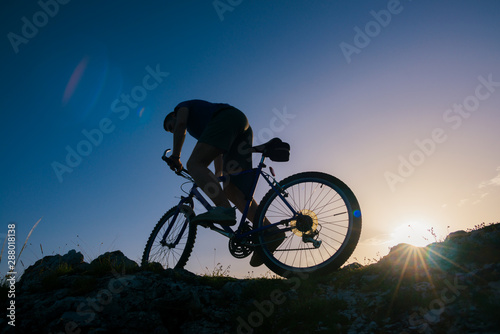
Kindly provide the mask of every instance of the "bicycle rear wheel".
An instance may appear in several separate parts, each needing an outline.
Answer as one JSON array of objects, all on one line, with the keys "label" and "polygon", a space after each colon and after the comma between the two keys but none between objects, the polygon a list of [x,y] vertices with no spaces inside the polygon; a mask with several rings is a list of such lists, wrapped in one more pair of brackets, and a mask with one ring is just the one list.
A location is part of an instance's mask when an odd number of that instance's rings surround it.
[{"label": "bicycle rear wheel", "polygon": [[188,223],[194,216],[193,210],[189,206],[183,205],[179,207],[174,207],[167,211],[154,228],[147,242],[142,259],[142,265],[149,263],[156,262],[160,263],[165,269],[170,268],[182,268],[186,265],[193,248],[196,236],[196,225]]},{"label": "bicycle rear wheel", "polygon": [[287,277],[302,273],[309,273],[313,275],[322,275],[337,269],[345,263],[356,247],[361,233],[361,213],[358,201],[351,190],[340,180],[328,174],[317,172],[305,172],[290,176],[279,183],[280,191],[282,198],[274,190],[270,190],[264,197],[259,206],[256,214],[257,220],[257,227],[262,227],[267,219],[271,223],[279,223],[280,232],[273,229],[266,230],[258,236],[258,244],[257,251],[267,267],[279,275]]}]

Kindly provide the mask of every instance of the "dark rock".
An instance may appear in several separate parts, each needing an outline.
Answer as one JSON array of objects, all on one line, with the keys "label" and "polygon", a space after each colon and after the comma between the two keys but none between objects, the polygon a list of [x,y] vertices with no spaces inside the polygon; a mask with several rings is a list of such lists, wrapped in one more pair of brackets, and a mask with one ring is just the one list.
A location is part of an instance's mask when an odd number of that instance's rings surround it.
[{"label": "dark rock", "polygon": [[130,271],[136,270],[138,268],[138,264],[134,261],[131,260],[124,256],[124,254],[120,251],[115,251],[113,252],[107,252],[100,256],[95,259],[90,263],[89,270],[97,270],[101,269],[101,268],[105,270],[112,267],[116,269],[117,271],[121,270]]},{"label": "dark rock", "polygon": [[462,230],[461,230],[450,233],[445,240],[449,240],[461,238],[465,237],[469,234],[468,233]]},{"label": "dark rock", "polygon": [[[73,250],[64,255],[47,256],[29,267],[21,278],[19,292],[16,296],[16,330],[20,333],[140,333],[176,334],[249,333],[283,333],[309,332],[342,333],[497,333],[500,321],[496,314],[500,306],[500,262],[497,254],[500,243],[500,228],[488,226],[483,229],[467,232],[454,232],[443,242],[419,248],[404,244],[397,245],[377,263],[365,266],[354,263],[324,278],[283,280],[238,280],[231,278],[203,278],[185,270],[160,268],[157,263],[141,267],[118,251],[103,254],[89,264],[83,261],[83,255]],[[8,333],[5,320],[0,318],[0,333]]]},{"label": "dark rock", "polygon": [[19,288],[27,290],[36,289],[40,289],[44,280],[51,279],[51,275],[56,275],[60,272],[70,271],[75,269],[82,268],[84,256],[81,253],[71,249],[68,253],[62,256],[60,255],[47,256],[39,260],[25,270],[19,283]]},{"label": "dark rock", "polygon": [[343,267],[343,269],[351,270],[358,269],[363,267],[363,265],[361,265],[361,264],[357,262],[352,262],[354,263],[351,263]]}]

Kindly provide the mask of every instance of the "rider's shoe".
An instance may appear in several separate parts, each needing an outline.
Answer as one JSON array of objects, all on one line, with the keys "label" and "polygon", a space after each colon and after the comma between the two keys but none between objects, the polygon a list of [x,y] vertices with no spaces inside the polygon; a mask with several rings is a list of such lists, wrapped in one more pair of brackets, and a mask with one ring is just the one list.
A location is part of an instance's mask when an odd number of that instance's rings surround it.
[{"label": "rider's shoe", "polygon": [[[276,233],[268,236],[266,239],[271,240],[266,246],[271,253],[273,252],[279,247],[286,237],[285,232],[280,232],[282,233]],[[257,252],[254,252],[250,261],[250,265],[253,267],[257,267],[263,264],[264,262],[261,257]],[[279,229],[276,226],[275,229]]]},{"label": "rider's shoe", "polygon": [[203,225],[209,223],[213,223],[218,224],[224,226],[232,226],[236,224],[236,215],[235,208],[215,207],[206,212],[202,214],[198,215],[191,220],[192,223],[197,224]]}]

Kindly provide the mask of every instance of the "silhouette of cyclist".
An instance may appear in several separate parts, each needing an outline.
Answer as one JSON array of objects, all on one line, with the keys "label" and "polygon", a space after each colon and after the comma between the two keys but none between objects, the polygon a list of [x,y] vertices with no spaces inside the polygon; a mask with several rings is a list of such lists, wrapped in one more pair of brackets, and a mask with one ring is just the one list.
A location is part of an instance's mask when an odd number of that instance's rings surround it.
[{"label": "silhouette of cyclist", "polygon": [[[253,182],[252,172],[243,175],[231,176],[222,189],[216,177],[228,173],[228,174],[252,168],[252,151],[253,133],[247,118],[244,113],[229,104],[219,103],[212,103],[201,100],[189,100],[178,104],[173,111],[167,115],[164,121],[164,130],[173,133],[173,151],[169,159],[171,168],[176,171],[182,170],[182,164],[180,160],[183,144],[187,132],[198,141],[195,146],[187,162],[187,170],[198,185],[214,203],[216,207],[206,213],[198,215],[192,222],[210,221],[222,225],[231,226],[236,223],[235,209],[231,206],[229,199],[242,212],[246,206],[246,195]],[[253,199],[247,216],[252,222],[258,204]],[[214,161],[215,174],[207,167]]]},{"label": "silhouette of cyclist", "polygon": [[[247,218],[253,223],[258,204],[253,198],[246,198],[254,182],[254,173],[247,173],[240,175],[231,175],[228,182],[224,182],[224,189],[220,185],[216,177],[245,170],[252,169],[252,154],[253,132],[244,113],[229,104],[219,103],[212,103],[202,100],[190,100],[179,103],[166,117],[164,121],[164,129],[173,134],[173,146],[172,155],[168,158],[171,169],[178,172],[182,170],[183,166],[180,160],[182,149],[187,132],[198,140],[187,162],[187,170],[196,183],[214,203],[216,206],[207,212],[196,216],[191,223],[211,222],[226,226],[236,225],[236,210],[231,206],[230,201],[243,213],[247,200],[251,200]],[[256,252],[251,259],[250,264],[255,267],[260,266],[263,262]],[[278,240],[269,245],[269,249],[275,249],[282,241]],[[214,161],[215,174],[207,167]],[[265,224],[269,224],[266,218]]]}]

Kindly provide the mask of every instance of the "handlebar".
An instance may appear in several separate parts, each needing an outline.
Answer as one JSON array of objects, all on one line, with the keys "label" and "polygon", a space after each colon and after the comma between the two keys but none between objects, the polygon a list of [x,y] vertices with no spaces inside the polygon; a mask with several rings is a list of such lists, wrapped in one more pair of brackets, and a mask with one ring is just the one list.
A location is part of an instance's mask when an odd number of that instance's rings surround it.
[{"label": "handlebar", "polygon": [[[175,171],[176,174],[190,180],[192,180],[192,179],[188,171],[183,167],[180,171]],[[170,161],[168,156],[167,158],[167,154],[171,152],[171,149],[166,149],[163,154],[162,159],[165,162],[171,167],[171,164]]]}]

